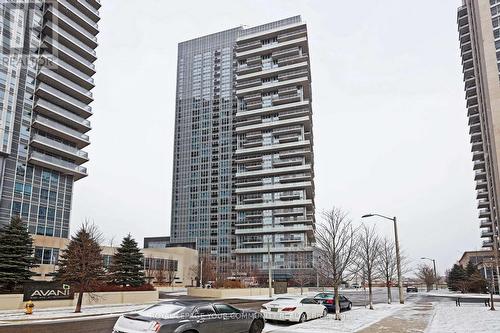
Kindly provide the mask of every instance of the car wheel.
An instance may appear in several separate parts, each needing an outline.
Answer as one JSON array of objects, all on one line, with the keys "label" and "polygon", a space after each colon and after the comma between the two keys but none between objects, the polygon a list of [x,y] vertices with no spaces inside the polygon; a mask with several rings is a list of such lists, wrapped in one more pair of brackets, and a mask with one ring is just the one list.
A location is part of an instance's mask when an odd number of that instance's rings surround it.
[{"label": "car wheel", "polygon": [[324,308],[322,317],[326,317],[328,315],[328,311],[329,310],[325,309]]},{"label": "car wheel", "polygon": [[264,322],[261,320],[254,320],[251,325],[249,332],[250,333],[261,333],[264,327]]},{"label": "car wheel", "polygon": [[307,317],[306,313],[302,313],[299,320],[300,323],[303,323],[307,321]]}]

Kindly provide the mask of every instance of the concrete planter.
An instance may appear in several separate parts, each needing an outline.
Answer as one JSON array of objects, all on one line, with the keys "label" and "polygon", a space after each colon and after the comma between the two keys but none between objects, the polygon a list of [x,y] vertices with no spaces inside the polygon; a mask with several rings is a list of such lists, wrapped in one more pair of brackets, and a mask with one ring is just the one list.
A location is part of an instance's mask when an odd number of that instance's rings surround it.
[{"label": "concrete planter", "polygon": [[[89,298],[88,294],[84,294],[82,305],[109,304],[138,304],[158,301],[158,291],[134,291],[112,292],[99,292],[95,293],[99,299],[93,301]],[[0,310],[11,310],[24,309],[23,294],[6,294],[4,295],[0,295]],[[61,300],[39,301],[34,301],[35,309],[63,307],[71,307],[76,306],[78,295],[76,292],[73,300]]]}]

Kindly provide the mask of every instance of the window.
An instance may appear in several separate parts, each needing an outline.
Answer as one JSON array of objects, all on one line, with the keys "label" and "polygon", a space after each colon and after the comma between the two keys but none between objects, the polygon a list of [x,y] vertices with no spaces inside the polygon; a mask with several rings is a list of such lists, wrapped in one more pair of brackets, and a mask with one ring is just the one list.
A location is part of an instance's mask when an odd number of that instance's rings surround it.
[{"label": "window", "polygon": [[15,184],[14,192],[20,194],[23,192],[23,183],[17,182]]},{"label": "window", "polygon": [[225,313],[240,313],[241,311],[229,305],[225,304],[215,304],[214,307],[218,313],[222,314]]},{"label": "window", "polygon": [[14,201],[13,203],[13,207],[12,209],[13,215],[20,215],[21,209],[21,202]]},{"label": "window", "polygon": [[51,173],[45,170],[43,170],[41,175],[42,177],[42,181],[47,182],[49,182],[50,181]]},{"label": "window", "polygon": [[208,306],[202,306],[197,308],[194,313],[195,316],[210,315],[216,314],[215,313],[215,311],[211,305],[206,305]]},{"label": "window", "polygon": [[24,189],[24,194],[28,196],[31,195],[32,189],[32,185],[30,184],[25,184]]}]

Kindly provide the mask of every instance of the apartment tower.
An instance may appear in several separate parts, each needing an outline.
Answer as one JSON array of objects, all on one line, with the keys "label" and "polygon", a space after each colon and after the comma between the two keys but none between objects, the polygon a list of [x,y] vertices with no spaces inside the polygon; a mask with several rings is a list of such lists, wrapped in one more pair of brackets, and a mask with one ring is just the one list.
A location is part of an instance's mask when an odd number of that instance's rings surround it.
[{"label": "apartment tower", "polygon": [[465,92],[472,156],[477,191],[479,226],[482,230],[480,235],[483,239],[482,246],[486,248],[492,248],[497,257],[498,249],[500,182],[500,82],[499,78],[500,60],[500,0],[464,0],[462,6],[458,8],[457,18],[461,53],[465,88]]},{"label": "apartment tower", "polygon": [[92,128],[88,119],[93,113],[89,104],[93,101],[92,92],[94,81],[96,54],[100,1],[96,0],[31,0],[27,1],[3,1],[0,5],[0,36],[2,43],[0,69],[0,224],[8,223],[13,215],[21,216],[31,234],[35,235],[35,256],[39,264],[52,264],[56,262],[59,250],[69,236],[69,225],[74,182],[87,176],[87,169],[81,165],[89,160],[88,155],[83,149],[90,144],[87,132]]},{"label": "apartment tower", "polygon": [[314,240],[314,190],[311,82],[307,30],[306,24],[298,16],[250,28],[241,27],[179,43],[172,209],[171,242],[195,242],[201,257],[212,261],[219,277],[252,270],[262,272],[271,264],[278,276],[291,277],[290,271],[299,268],[310,269],[312,264],[312,244]]}]

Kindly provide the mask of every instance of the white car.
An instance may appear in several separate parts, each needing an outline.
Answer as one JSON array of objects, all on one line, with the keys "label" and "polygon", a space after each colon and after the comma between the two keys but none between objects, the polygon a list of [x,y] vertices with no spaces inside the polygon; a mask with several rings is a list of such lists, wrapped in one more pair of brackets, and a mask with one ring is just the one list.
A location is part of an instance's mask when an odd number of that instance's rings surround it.
[{"label": "white car", "polygon": [[318,303],[313,298],[307,297],[279,297],[272,301],[264,304],[261,306],[261,312],[266,320],[297,322],[304,322],[311,319],[314,319],[326,316],[328,312],[327,308],[323,305]]}]

